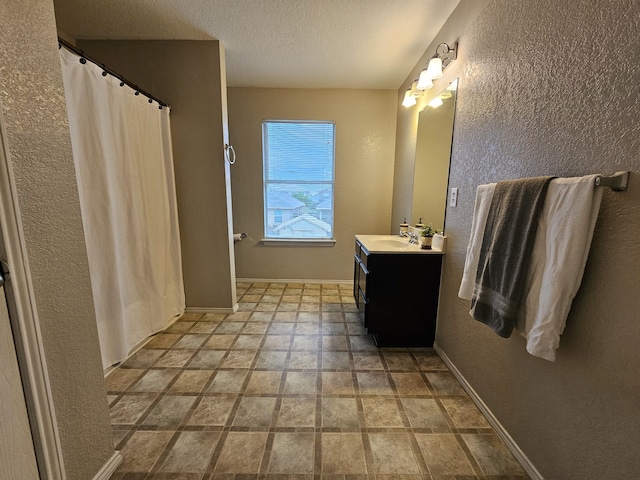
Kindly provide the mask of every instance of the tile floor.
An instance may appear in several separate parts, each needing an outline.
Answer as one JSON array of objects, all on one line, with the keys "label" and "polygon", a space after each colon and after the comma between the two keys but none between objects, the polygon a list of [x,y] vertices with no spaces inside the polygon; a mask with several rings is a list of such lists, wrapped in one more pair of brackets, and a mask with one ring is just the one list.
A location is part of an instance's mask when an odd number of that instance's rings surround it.
[{"label": "tile floor", "polygon": [[526,475],[433,349],[377,349],[358,321],[350,285],[238,283],[239,312],[234,314],[187,314],[153,339],[106,378],[115,445],[125,458],[112,480],[394,480],[527,479]]}]

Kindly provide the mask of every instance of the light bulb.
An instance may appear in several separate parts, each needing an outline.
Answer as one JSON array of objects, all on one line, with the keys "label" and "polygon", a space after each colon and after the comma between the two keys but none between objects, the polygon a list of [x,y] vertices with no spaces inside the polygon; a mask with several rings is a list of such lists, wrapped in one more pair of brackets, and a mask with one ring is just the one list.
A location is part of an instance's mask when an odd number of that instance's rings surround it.
[{"label": "light bulb", "polygon": [[442,77],[442,60],[437,57],[431,59],[429,63],[427,68],[427,72],[428,76],[432,79],[437,79]]},{"label": "light bulb", "polygon": [[443,103],[442,99],[438,96],[439,97],[436,97],[428,103],[429,106],[433,108],[437,108],[442,105],[443,105]]},{"label": "light bulb", "polygon": [[417,88],[421,89],[422,90],[426,90],[432,88],[433,86],[432,80],[428,73],[428,68],[424,68],[420,74],[418,81]]},{"label": "light bulb", "polygon": [[410,107],[416,104],[417,102],[415,98],[412,94],[411,88],[410,88],[406,90],[404,98],[402,104],[405,107]]}]

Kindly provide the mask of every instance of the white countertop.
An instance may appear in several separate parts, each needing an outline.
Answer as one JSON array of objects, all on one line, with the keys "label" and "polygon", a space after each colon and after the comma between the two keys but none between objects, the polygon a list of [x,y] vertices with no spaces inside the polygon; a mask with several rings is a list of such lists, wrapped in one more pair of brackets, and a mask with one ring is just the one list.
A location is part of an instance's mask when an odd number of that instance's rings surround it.
[{"label": "white countertop", "polygon": [[434,248],[430,249],[422,249],[418,244],[409,244],[409,238],[396,235],[356,235],[355,237],[369,253],[420,254],[443,254],[446,243],[446,237],[439,236],[439,238],[434,237]]}]

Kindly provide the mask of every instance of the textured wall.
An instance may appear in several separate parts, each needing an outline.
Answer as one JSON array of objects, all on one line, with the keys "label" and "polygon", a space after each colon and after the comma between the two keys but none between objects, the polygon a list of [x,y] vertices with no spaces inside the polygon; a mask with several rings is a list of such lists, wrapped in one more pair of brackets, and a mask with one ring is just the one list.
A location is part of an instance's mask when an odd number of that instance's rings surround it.
[{"label": "textured wall", "polygon": [[171,105],[171,125],[182,250],[186,302],[187,307],[230,308],[235,305],[235,280],[230,225],[230,211],[227,207],[231,200],[228,190],[228,169],[223,158],[226,129],[226,81],[224,77],[224,51],[218,41],[182,41],[178,40],[156,41],[133,40],[129,41],[94,41],[78,40],[78,45],[90,55]]},{"label": "textured wall", "polygon": [[23,2],[0,2],[0,101],[4,118],[9,160],[14,174],[28,260],[61,442],[67,480],[86,480],[92,478],[113,453],[111,434],[101,363],[95,317],[65,105],[52,2],[48,0],[32,0]]},{"label": "textured wall", "polygon": [[[439,36],[441,41],[459,40],[460,56],[451,75],[460,75],[450,185],[460,187],[459,206],[447,211],[448,252],[445,258],[437,341],[544,477],[548,480],[635,478],[640,470],[638,408],[640,401],[640,330],[638,323],[640,280],[640,216],[640,157],[640,69],[640,3],[633,1],[535,1],[491,1],[478,16],[468,1],[463,1]],[[523,338],[501,339],[468,315],[468,303],[457,298],[472,217],[475,189],[480,184],[504,179],[541,175],[575,176],[600,172],[609,174],[619,170],[632,170],[629,190],[623,194],[605,191],[582,287],[574,301],[555,364],[527,355]]]},{"label": "textured wall", "polygon": [[[368,233],[388,233],[391,209],[394,141],[395,137],[395,92],[383,90],[315,90],[229,88],[229,119],[230,137],[238,155],[238,162],[232,168],[234,219],[236,231],[249,233],[249,237],[236,245],[236,263],[238,278],[316,279],[349,280],[353,275],[353,262],[354,235]],[[336,242],[334,247],[263,246],[258,241],[263,238],[262,123],[266,119],[305,119],[334,121],[336,125],[335,166],[335,204],[334,235]]]}]

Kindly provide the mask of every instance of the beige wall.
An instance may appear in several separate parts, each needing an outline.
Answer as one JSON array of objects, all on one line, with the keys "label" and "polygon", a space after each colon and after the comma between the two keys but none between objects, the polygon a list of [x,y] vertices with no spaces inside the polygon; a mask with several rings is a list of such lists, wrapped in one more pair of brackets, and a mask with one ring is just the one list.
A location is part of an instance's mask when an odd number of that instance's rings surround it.
[{"label": "beige wall", "polygon": [[99,348],[96,324],[65,105],[52,2],[48,0],[34,0],[27,2],[0,2],[0,98],[6,133],[9,162],[14,174],[23,232],[35,301],[59,431],[67,480],[90,480],[114,454]]},{"label": "beige wall", "polygon": [[228,166],[223,158],[224,145],[227,141],[226,108],[226,77],[224,59],[224,50],[218,41],[136,41],[95,41],[77,40],[78,46],[95,58],[170,105],[172,136],[183,262],[186,303],[188,308],[231,308],[236,304],[232,233],[230,185]]},{"label": "beige wall", "polygon": [[[323,279],[346,280],[353,278],[354,234],[388,233],[391,209],[393,166],[393,153],[395,137],[395,92],[370,90],[319,90],[230,88],[228,93],[230,137],[237,153],[238,161],[232,168],[232,184],[235,231],[248,233],[248,238],[235,245],[237,277],[272,279]],[[267,119],[324,120],[336,122],[335,165],[335,247],[264,246],[259,242],[263,235],[262,121]]]},{"label": "beige wall", "polygon": [[[459,42],[459,58],[446,73],[450,76],[460,76],[450,184],[460,188],[458,208],[447,208],[448,251],[445,258],[436,341],[547,480],[595,479],[634,479],[640,470],[638,410],[640,403],[640,329],[638,325],[640,271],[640,184],[640,104],[637,97],[640,80],[640,4],[630,1],[478,1],[463,0],[428,52],[434,52],[437,41]],[[457,297],[471,224],[476,186],[503,179],[542,175],[576,176],[599,172],[608,174],[624,169],[633,171],[627,193],[605,191],[582,287],[574,301],[555,364],[527,355],[523,338],[501,339],[468,315],[469,305]],[[411,150],[413,113],[399,111],[398,152]],[[402,210],[403,197],[395,195],[394,215]],[[406,160],[401,154],[396,176]],[[396,186],[410,179],[396,178]]]}]

